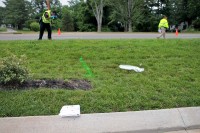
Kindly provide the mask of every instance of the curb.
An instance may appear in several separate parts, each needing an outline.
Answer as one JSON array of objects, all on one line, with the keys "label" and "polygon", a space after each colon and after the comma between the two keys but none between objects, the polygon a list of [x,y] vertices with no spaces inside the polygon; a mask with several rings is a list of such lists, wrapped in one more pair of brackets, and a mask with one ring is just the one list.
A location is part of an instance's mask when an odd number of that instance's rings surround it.
[{"label": "curb", "polygon": [[24,33],[18,32],[0,32],[0,34],[22,34]]},{"label": "curb", "polygon": [[26,132],[33,133],[94,133],[111,132],[142,133],[160,133],[172,131],[187,130],[196,129],[200,129],[200,107],[190,107],[188,108],[178,108],[172,109],[152,110],[143,111],[125,112],[105,113],[87,114],[83,114],[79,117],[68,117],[62,118],[59,116],[38,116],[18,117],[14,117],[0,118],[0,125],[1,133],[28,133]]}]

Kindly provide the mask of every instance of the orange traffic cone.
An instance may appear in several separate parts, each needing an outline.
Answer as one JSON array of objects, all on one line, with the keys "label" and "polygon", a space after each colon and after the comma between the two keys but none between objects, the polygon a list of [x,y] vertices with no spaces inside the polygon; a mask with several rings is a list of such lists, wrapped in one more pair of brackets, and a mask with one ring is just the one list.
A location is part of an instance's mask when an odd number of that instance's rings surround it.
[{"label": "orange traffic cone", "polygon": [[176,29],[176,36],[178,36],[178,29]]},{"label": "orange traffic cone", "polygon": [[59,27],[58,31],[58,35],[61,35],[61,32]]}]

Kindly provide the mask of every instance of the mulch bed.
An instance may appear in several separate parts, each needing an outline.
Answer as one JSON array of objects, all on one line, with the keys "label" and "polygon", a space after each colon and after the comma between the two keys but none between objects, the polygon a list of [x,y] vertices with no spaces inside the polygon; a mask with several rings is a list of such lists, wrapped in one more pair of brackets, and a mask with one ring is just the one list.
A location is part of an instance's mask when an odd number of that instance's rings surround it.
[{"label": "mulch bed", "polygon": [[92,87],[90,81],[86,80],[75,79],[71,79],[67,81],[61,80],[44,79],[40,80],[32,80],[26,81],[21,84],[14,83],[4,84],[0,84],[0,89],[2,90],[17,89],[21,89],[38,88],[49,88],[56,89],[60,88],[64,89],[75,90],[81,89],[82,90],[88,90],[92,89]]}]

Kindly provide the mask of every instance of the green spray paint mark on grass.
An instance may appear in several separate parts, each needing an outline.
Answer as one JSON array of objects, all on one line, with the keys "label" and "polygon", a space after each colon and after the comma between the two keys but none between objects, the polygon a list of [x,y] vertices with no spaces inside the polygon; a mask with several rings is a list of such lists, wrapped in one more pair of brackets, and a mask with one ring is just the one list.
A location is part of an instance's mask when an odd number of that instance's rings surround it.
[{"label": "green spray paint mark on grass", "polygon": [[86,71],[87,73],[84,75],[87,77],[93,77],[93,73],[92,72],[86,63],[81,56],[80,59],[79,59],[83,67]]}]

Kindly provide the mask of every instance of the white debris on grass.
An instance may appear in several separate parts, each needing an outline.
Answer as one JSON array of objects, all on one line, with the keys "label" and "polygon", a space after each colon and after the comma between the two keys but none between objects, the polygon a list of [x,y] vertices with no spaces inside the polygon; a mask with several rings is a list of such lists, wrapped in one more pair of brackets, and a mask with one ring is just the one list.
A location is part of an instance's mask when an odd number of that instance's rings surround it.
[{"label": "white debris on grass", "polygon": [[125,65],[119,65],[119,68],[127,70],[134,70],[136,72],[143,72],[144,70],[144,68],[136,67],[138,66]]},{"label": "white debris on grass", "polygon": [[80,105],[66,105],[62,107],[60,111],[59,116],[63,117],[76,116],[80,116]]}]

